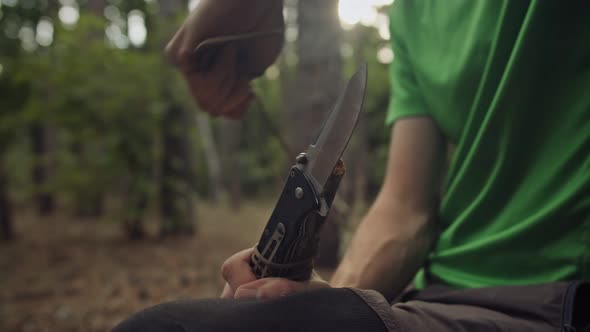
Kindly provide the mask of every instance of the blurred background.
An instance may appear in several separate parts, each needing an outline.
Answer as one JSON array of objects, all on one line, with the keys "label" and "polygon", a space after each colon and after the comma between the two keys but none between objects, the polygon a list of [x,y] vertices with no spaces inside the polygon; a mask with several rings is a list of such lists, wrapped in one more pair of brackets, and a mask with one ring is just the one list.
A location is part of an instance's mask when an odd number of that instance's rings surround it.
[{"label": "blurred background", "polygon": [[394,56],[389,46],[388,7],[393,0],[285,0],[286,42],[282,55],[254,85],[258,98],[242,121],[212,119],[198,111],[180,77],[162,55],[163,48],[198,0],[0,0],[0,331],[105,331],[136,310],[170,299],[219,296],[223,284],[218,272],[221,264],[230,254],[256,244],[295,156],[313,140],[346,80],[363,60],[369,63],[369,82],[364,111],[344,158],[347,170],[328,224],[324,228],[318,265],[326,278],[331,273],[354,229],[379,188],[386,161],[389,131],[384,122],[390,93],[387,68]]}]

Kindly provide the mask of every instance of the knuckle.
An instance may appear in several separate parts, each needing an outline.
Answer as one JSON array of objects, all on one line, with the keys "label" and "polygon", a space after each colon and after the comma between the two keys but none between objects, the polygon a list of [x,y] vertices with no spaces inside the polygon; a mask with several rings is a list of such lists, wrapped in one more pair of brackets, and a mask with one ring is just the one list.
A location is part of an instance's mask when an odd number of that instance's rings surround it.
[{"label": "knuckle", "polygon": [[180,47],[176,53],[175,51],[175,56],[177,60],[178,61],[182,63],[183,62],[190,59],[192,54],[192,50],[190,48],[186,47]]},{"label": "knuckle", "polygon": [[231,298],[233,297],[233,293],[230,286],[226,282],[226,284],[222,292],[220,297],[225,299],[226,298]]},{"label": "knuckle", "polygon": [[256,297],[259,299],[270,299],[276,297],[276,290],[272,288],[266,287],[260,287],[257,292]]},{"label": "knuckle", "polygon": [[295,285],[294,283],[287,280],[280,279],[282,280],[278,280],[273,284],[275,285],[271,285],[272,293],[276,296],[284,296],[288,294],[293,293],[296,289]]},{"label": "knuckle", "polygon": [[175,65],[178,67],[181,67],[183,63],[183,59],[180,54],[178,49],[175,45],[169,44],[168,44],[164,51],[165,56]]},{"label": "knuckle", "polygon": [[174,39],[167,43],[167,44],[164,49],[164,55],[169,59],[174,59],[175,57],[175,48]]},{"label": "knuckle", "polygon": [[182,70],[183,67],[190,63],[191,56],[193,51],[189,48],[177,45],[177,43],[174,39],[165,46],[164,51],[164,55],[174,64]]},{"label": "knuckle", "polygon": [[294,285],[284,283],[278,290],[279,297],[280,296],[284,296],[292,293],[295,292],[296,289],[295,289]]},{"label": "knuckle", "polygon": [[233,265],[230,259],[228,259],[222,264],[221,269],[221,274],[224,280],[229,281],[231,278],[233,274]]}]

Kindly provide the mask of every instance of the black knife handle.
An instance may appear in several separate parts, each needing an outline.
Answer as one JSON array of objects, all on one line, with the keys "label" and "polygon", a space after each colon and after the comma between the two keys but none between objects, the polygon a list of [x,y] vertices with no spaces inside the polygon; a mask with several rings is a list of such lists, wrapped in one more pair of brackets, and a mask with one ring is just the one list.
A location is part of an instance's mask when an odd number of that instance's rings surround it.
[{"label": "black knife handle", "polygon": [[[300,167],[304,167],[304,164],[299,164],[291,169],[290,175],[282,193],[251,259],[251,266],[253,271],[258,278],[271,277],[281,277],[293,280],[308,280],[311,275],[313,267],[312,263],[318,251],[320,229],[328,215],[345,170],[343,161],[339,160],[324,186],[322,194],[318,194],[313,190],[313,186]],[[301,188],[298,195],[297,188]]]},{"label": "black knife handle", "polygon": [[251,266],[254,273],[258,278],[271,277],[282,277],[294,280],[304,280],[309,278],[312,268],[312,261],[317,251],[318,231],[324,218],[318,218],[322,202],[318,193],[316,193],[311,182],[299,166],[295,166],[291,168],[289,176],[278,201],[256,247],[255,252],[251,259]]}]

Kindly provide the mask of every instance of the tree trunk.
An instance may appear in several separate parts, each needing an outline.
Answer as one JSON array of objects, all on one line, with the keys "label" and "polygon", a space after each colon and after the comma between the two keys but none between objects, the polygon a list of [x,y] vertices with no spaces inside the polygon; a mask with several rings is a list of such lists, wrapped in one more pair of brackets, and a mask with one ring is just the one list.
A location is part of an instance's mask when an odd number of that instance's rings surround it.
[{"label": "tree trunk", "polygon": [[[288,118],[291,130],[289,134],[291,146],[302,152],[317,136],[323,122],[332,108],[340,92],[342,80],[342,62],[340,54],[340,46],[341,30],[337,13],[338,0],[298,0],[298,16],[299,37],[297,43],[298,69],[296,81],[296,85],[299,96],[294,100],[295,106]],[[320,253],[316,262],[319,266],[330,267],[336,266],[338,261],[339,241],[339,228],[336,219],[340,219],[338,214],[331,213],[325,224],[321,233]]]},{"label": "tree trunk", "polygon": [[106,0],[88,0],[86,4],[86,6],[90,12],[94,14],[102,17],[104,15],[104,11],[106,4]]},{"label": "tree trunk", "polygon": [[35,189],[35,198],[38,215],[44,217],[53,213],[55,205],[55,200],[53,195],[47,188],[50,175],[50,166],[48,158],[49,148],[49,138],[47,126],[41,122],[36,122],[30,125],[31,146],[34,160],[34,164],[32,172],[32,179]]},{"label": "tree trunk", "polygon": [[220,128],[223,155],[222,159],[223,163],[222,167],[224,176],[226,180],[225,187],[229,193],[229,202],[230,206],[234,211],[238,211],[240,209],[241,201],[241,181],[239,169],[239,151],[240,141],[241,123],[237,121],[223,119]]},{"label": "tree trunk", "polygon": [[73,156],[75,156],[77,168],[79,172],[83,172],[83,176],[88,180],[82,185],[77,185],[74,189],[75,198],[73,198],[74,210],[74,215],[79,218],[96,218],[102,215],[104,208],[104,194],[99,189],[95,187],[92,178],[90,155],[86,150],[86,146],[78,140],[75,140],[70,146],[70,150]]},{"label": "tree trunk", "polygon": [[196,119],[198,130],[204,149],[208,172],[209,186],[212,202],[218,203],[224,200],[227,194],[221,180],[221,164],[218,151],[208,115],[204,113],[198,113]]},{"label": "tree trunk", "polygon": [[[104,213],[105,197],[105,193],[91,185],[91,188],[81,188],[80,192],[76,195],[74,204],[75,215],[80,218],[98,218]],[[78,161],[79,166],[82,171],[89,168],[90,163],[87,148],[80,142],[75,142],[71,148]],[[104,17],[104,11],[106,4],[106,0],[88,0],[85,5],[85,8],[90,12],[99,17]],[[104,38],[104,33],[101,35],[94,35],[88,37],[96,40]],[[91,176],[88,172],[86,176]]]},{"label": "tree trunk", "polygon": [[190,150],[189,140],[187,136],[188,129],[186,125],[188,121],[186,111],[180,106],[173,104],[167,108],[162,121],[162,146],[163,152],[161,164],[160,203],[161,223],[160,234],[164,236],[176,234],[192,234],[194,230],[193,224],[194,214],[192,200],[192,188],[191,184],[193,180],[191,163],[189,158]]},{"label": "tree trunk", "polygon": [[0,166],[0,239],[5,240],[10,240],[14,238],[13,226],[12,225],[13,220],[12,208],[10,200],[8,194],[8,186],[7,181],[1,164]]},{"label": "tree trunk", "polygon": [[[126,140],[123,140],[118,147],[118,154],[120,159],[124,161],[127,168],[127,176],[123,187],[126,192],[123,198],[122,213],[122,225],[129,239],[140,239],[144,237],[145,233],[143,223],[143,219],[149,202],[150,194],[150,185],[154,180],[154,157],[145,153],[153,147],[153,140],[150,134],[140,135],[134,135]],[[138,150],[138,146],[144,147]]]},{"label": "tree trunk", "polygon": [[128,191],[126,197],[126,203],[124,207],[125,214],[123,218],[123,227],[129,239],[134,240],[142,239],[145,235],[143,224],[144,213],[147,207],[148,201],[148,196],[142,185],[142,181],[146,180],[140,176],[135,175],[132,170],[129,174],[133,174],[128,185]]},{"label": "tree trunk", "polygon": [[[189,111],[174,99],[173,86],[170,82],[174,82],[175,76],[168,72],[162,74],[168,78],[163,79],[162,92],[169,104],[163,115],[162,124],[162,149],[160,183],[160,236],[183,234],[192,234],[196,231],[194,226],[193,187],[194,177],[191,159],[192,148],[189,134],[191,130],[190,124],[192,116]],[[177,15],[186,10],[186,1],[176,0],[160,1],[161,16],[166,20],[163,25],[171,30],[161,32],[160,46],[163,49],[173,34],[173,30],[177,28],[174,22]]]}]

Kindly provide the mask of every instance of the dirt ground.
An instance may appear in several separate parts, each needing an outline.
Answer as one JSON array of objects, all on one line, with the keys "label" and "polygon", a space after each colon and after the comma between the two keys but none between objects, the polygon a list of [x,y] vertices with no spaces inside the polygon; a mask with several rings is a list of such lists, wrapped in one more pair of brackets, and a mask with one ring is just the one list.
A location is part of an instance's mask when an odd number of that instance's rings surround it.
[{"label": "dirt ground", "polygon": [[[126,316],[143,308],[165,301],[183,298],[217,297],[223,285],[219,272],[220,264],[231,254],[254,244],[270,213],[272,203],[244,203],[240,213],[235,213],[226,208],[207,205],[198,205],[198,234],[194,236],[162,240],[153,235],[143,241],[131,242],[126,239],[118,225],[109,221],[80,220],[58,216],[46,219],[40,219],[27,215],[19,215],[15,224],[18,238],[12,243],[0,245],[0,331],[6,332],[61,331],[107,331]],[[156,235],[156,220],[148,220],[148,231]]]}]

